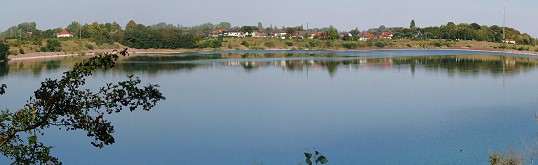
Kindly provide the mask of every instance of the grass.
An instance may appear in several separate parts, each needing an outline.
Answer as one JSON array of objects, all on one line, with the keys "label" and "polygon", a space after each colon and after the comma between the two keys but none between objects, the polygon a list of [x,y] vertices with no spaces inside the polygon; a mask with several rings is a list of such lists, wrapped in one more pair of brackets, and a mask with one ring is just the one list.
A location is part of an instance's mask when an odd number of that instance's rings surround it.
[{"label": "grass", "polygon": [[[203,49],[178,49],[174,51],[204,51],[227,50],[262,50],[275,49],[298,50],[354,50],[377,49],[470,49],[499,51],[506,50],[533,51],[538,52],[538,46],[533,46],[506,44],[477,41],[450,41],[439,39],[415,40],[404,39],[396,40],[385,40],[381,39],[377,40],[361,41],[326,40],[304,39],[290,39],[268,38],[224,38],[221,48]],[[86,39],[68,39],[61,41],[62,45],[62,53],[69,54],[79,54],[82,52],[88,53],[102,50],[103,49],[117,49],[126,47],[118,43],[97,45],[93,42]],[[46,40],[42,40],[41,43],[33,41],[26,41],[20,42],[16,40],[8,40],[7,43],[15,43],[10,47],[10,51],[14,56],[23,52],[27,54],[37,52],[41,46],[45,46]],[[147,51],[166,51],[161,49],[151,49]]]}]

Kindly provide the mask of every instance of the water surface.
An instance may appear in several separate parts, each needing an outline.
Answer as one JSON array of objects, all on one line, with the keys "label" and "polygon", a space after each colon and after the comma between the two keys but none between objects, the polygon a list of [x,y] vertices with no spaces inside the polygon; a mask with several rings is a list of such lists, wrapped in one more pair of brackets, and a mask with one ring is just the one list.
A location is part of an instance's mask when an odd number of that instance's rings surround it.
[{"label": "water surface", "polygon": [[[522,141],[535,142],[537,130],[534,118],[538,89],[534,87],[538,81],[537,58],[496,53],[460,51],[423,51],[370,51],[362,52],[296,51],[233,51],[229,52],[149,56],[133,56],[120,62],[117,67],[105,72],[100,72],[90,79],[89,88],[94,88],[104,83],[124,80],[129,73],[138,76],[145,82],[159,84],[167,99],[150,112],[141,111],[112,115],[111,119],[116,127],[116,143],[103,149],[93,148],[83,132],[66,132],[50,129],[44,138],[47,144],[55,146],[52,152],[67,164],[293,164],[304,163],[303,152],[317,149],[327,156],[331,164],[487,164],[488,150],[503,151],[511,147],[524,148]],[[1,106],[11,109],[20,108],[44,78],[58,78],[78,59],[68,58],[63,60],[27,61],[15,61],[0,67],[0,82],[8,84],[8,93],[0,98]]]}]

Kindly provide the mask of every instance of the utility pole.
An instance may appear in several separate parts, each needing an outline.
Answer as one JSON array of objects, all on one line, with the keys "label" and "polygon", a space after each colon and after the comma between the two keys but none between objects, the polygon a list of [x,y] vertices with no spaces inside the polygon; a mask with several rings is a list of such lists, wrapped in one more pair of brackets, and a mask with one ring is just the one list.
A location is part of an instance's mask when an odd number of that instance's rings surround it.
[{"label": "utility pole", "polygon": [[506,10],[504,5],[503,10],[503,42],[507,41],[506,40],[505,30],[506,24],[505,25],[506,21]]}]

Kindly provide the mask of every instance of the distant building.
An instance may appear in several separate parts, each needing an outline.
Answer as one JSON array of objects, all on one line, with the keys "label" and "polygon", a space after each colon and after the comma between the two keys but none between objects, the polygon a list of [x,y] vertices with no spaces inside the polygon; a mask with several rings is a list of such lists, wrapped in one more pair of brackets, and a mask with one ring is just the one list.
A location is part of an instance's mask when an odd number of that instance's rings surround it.
[{"label": "distant building", "polygon": [[365,33],[361,33],[359,36],[359,40],[362,41],[366,41],[370,39],[374,39],[375,37],[375,35],[367,32],[363,32]]},{"label": "distant building", "polygon": [[222,36],[227,37],[244,37],[243,33],[239,30],[231,30],[227,31],[224,31],[222,32]]},{"label": "distant building", "polygon": [[59,33],[57,35],[58,38],[63,37],[73,37],[73,35],[69,33],[66,29],[64,29]]},{"label": "distant building", "polygon": [[516,41],[512,39],[506,39],[505,38],[504,43],[512,44],[516,44]]},{"label": "distant building", "polygon": [[393,35],[391,32],[384,32],[380,34],[379,37],[379,38],[386,39],[392,39]]}]

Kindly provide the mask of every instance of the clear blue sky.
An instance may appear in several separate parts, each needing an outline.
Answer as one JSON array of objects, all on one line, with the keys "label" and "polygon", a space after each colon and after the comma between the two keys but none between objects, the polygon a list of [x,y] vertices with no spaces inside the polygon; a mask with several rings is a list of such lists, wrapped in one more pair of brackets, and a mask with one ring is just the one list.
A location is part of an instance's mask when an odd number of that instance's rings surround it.
[{"label": "clear blue sky", "polygon": [[311,27],[326,27],[332,24],[340,30],[349,30],[356,28],[362,30],[383,25],[388,27],[401,26],[409,26],[410,19],[414,19],[419,27],[436,26],[452,21],[456,23],[470,23],[474,22],[486,25],[502,25],[503,6],[506,6],[507,15],[507,25],[538,38],[538,21],[537,0],[408,0],[404,1],[396,0],[267,0],[134,0],[14,0],[0,4],[0,31],[22,22],[36,22],[39,29],[65,27],[71,22],[89,23],[95,21],[102,23],[116,21],[123,26],[131,19],[139,23],[148,25],[163,22],[188,26],[196,25],[208,22],[217,23],[223,21],[230,22],[233,26],[250,25],[257,25],[257,22],[262,22],[265,28],[271,24],[278,27],[304,25],[308,22]]}]

